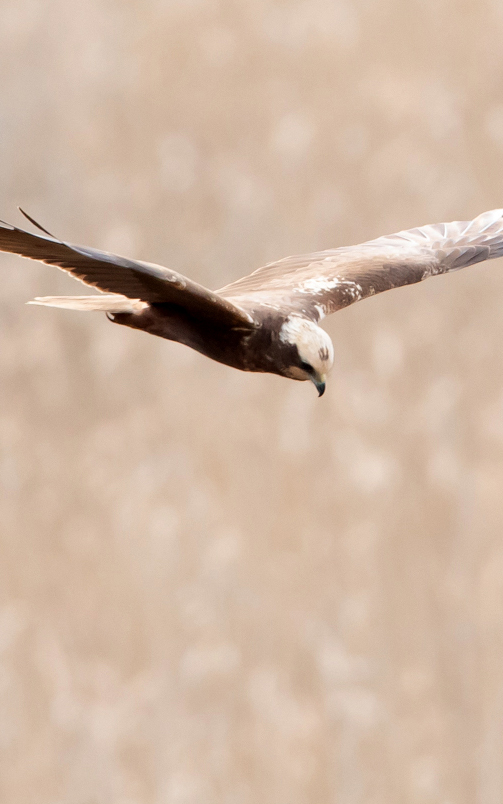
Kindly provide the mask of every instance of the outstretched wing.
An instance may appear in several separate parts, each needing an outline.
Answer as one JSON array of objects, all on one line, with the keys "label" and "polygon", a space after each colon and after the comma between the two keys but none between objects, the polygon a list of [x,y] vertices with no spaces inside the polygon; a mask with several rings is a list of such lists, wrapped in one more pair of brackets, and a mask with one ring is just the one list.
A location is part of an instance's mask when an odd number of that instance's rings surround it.
[{"label": "outstretched wing", "polygon": [[174,304],[196,316],[206,317],[228,326],[253,326],[253,319],[238,306],[176,272],[155,264],[132,260],[110,253],[66,243],[49,236],[33,234],[0,221],[0,250],[54,265],[68,272],[85,284],[108,293],[120,294],[129,298],[160,304]]},{"label": "outstretched wing", "polygon": [[503,255],[503,208],[484,213],[471,221],[429,225],[378,238],[356,246],[346,247],[283,259],[268,265],[218,291],[219,295],[248,309],[267,307],[286,312],[294,312],[316,321],[352,303],[390,289],[418,282],[431,276],[455,270]]}]

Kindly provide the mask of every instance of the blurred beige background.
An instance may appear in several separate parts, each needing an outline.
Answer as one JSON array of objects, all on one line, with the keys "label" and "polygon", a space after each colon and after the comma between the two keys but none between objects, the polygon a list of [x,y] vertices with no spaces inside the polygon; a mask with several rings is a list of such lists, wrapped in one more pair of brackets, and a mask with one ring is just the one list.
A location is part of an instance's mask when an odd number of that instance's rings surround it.
[{"label": "blurred beige background", "polygon": [[[26,804],[502,804],[503,795],[503,265],[499,260],[357,304],[325,322],[335,344],[336,365],[322,401],[312,387],[269,376],[244,376],[177,345],[112,325],[103,317],[23,306],[32,296],[86,291],[59,271],[7,255],[0,255],[0,801]],[[503,7],[500,0],[227,0],[84,0],[2,0],[0,19],[0,216],[19,223],[18,202],[62,238],[167,264],[214,288],[276,257],[356,242],[419,224],[470,217],[503,203]]]}]

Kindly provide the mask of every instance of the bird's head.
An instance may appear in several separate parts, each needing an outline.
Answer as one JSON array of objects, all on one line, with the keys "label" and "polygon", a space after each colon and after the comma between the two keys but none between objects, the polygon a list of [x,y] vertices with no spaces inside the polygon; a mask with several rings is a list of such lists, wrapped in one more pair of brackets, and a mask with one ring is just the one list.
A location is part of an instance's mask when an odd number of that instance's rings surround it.
[{"label": "bird's head", "polygon": [[313,322],[300,316],[291,315],[282,325],[279,335],[280,341],[289,347],[288,354],[292,356],[285,370],[285,375],[293,379],[302,380],[311,380],[315,385],[320,396],[324,393],[327,375],[332,367],[334,358],[333,345],[331,340],[327,333]]}]

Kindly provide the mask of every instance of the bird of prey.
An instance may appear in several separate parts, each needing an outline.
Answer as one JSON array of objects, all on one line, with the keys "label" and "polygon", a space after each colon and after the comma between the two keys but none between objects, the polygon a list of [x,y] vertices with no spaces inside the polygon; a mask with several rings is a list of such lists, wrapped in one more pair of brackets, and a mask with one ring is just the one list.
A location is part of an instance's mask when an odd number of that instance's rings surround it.
[{"label": "bird of prey", "polygon": [[65,242],[54,237],[29,216],[23,213],[43,234],[34,234],[0,221],[0,249],[57,266],[86,284],[100,290],[103,295],[36,298],[32,303],[75,310],[105,312],[111,321],[184,344],[219,362],[241,370],[272,373],[296,380],[312,380],[321,397],[334,357],[331,338],[318,324],[325,316],[372,295],[503,255],[503,208],[481,214],[472,221],[429,225],[378,238],[361,244],[285,258],[269,264],[218,290],[212,291],[168,268]]}]

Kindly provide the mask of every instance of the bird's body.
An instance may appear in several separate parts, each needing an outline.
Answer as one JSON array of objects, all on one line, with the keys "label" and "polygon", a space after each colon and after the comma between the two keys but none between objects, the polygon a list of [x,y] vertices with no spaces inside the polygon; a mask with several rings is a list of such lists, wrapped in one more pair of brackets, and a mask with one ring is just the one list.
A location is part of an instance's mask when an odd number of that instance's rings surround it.
[{"label": "bird's body", "polygon": [[46,297],[36,299],[34,303],[76,310],[104,311],[112,321],[184,344],[219,362],[244,371],[267,372],[299,380],[312,380],[321,396],[325,388],[325,379],[333,363],[333,346],[328,334],[317,324],[327,315],[374,294],[503,255],[503,213],[501,209],[484,213],[471,221],[432,225],[397,233],[358,245],[287,258],[268,265],[217,291],[211,291],[181,275],[163,267],[65,243],[44,232],[43,237],[0,222],[0,249],[56,265],[87,284],[99,289],[104,294],[84,297]]},{"label": "bird's body", "polygon": [[[216,361],[240,370],[254,372],[275,373],[290,377],[289,372],[298,362],[297,347],[282,336],[287,319],[283,314],[270,311],[257,317],[255,325],[251,327],[240,326],[226,327],[214,323],[203,318],[195,319],[178,309],[174,305],[152,304],[136,313],[108,313],[110,319],[117,323],[145,331],[151,334],[181,343]],[[328,335],[312,322],[306,322],[308,327],[315,332],[319,330],[322,339],[328,339]]]},{"label": "bird's body", "polygon": [[137,313],[109,313],[109,318],[117,323],[145,331],[151,334],[181,343],[216,361],[240,370],[265,372],[274,352],[273,329],[264,321],[253,327],[238,326],[230,327],[203,318],[194,318],[175,305],[157,303],[149,305]]}]

